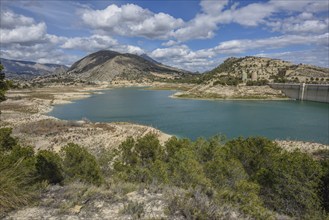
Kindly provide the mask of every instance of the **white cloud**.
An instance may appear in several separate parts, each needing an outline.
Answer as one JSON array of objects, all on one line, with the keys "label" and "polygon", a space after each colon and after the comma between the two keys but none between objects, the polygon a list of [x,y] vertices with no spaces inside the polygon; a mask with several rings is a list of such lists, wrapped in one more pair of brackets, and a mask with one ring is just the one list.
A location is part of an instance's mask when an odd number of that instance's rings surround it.
[{"label": "white cloud", "polygon": [[[192,39],[208,39],[215,36],[215,31],[219,29],[220,25],[232,23],[234,22],[243,26],[251,26],[268,25],[274,29],[272,30],[287,33],[300,33],[309,31],[313,33],[323,33],[328,28],[328,24],[327,20],[320,19],[318,16],[314,16],[312,20],[299,19],[295,20],[293,16],[290,22],[283,20],[279,20],[283,13],[286,16],[292,13],[302,12],[317,13],[325,11],[328,9],[328,1],[316,1],[310,0],[294,1],[273,0],[265,3],[252,3],[239,7],[238,2],[230,6],[228,1],[207,1],[205,0],[200,3],[202,10],[202,12],[198,14],[190,21],[186,22],[184,26],[175,30],[172,36],[181,41],[186,41]],[[304,13],[304,17],[308,15]]]},{"label": "white cloud", "polygon": [[267,3],[254,3],[238,9],[236,10],[232,9],[232,20],[237,23],[246,26],[256,26],[265,21],[264,20],[264,19],[270,16],[275,12],[275,8]]},{"label": "white cloud", "polygon": [[5,10],[4,10],[0,12],[1,26],[1,28],[8,29],[14,28],[16,27],[33,25],[35,23],[34,19],[21,15],[16,14],[11,11]]},{"label": "white cloud", "polygon": [[38,23],[40,24],[35,24],[27,26],[17,27],[13,29],[1,29],[0,38],[0,42],[4,44],[13,43],[25,43],[43,40],[45,36],[46,32],[46,27],[45,23]]},{"label": "white cloud", "polygon": [[179,44],[179,42],[173,40],[169,40],[169,41],[163,43],[160,45],[168,47],[173,46]]},{"label": "white cloud", "polygon": [[228,54],[241,53],[245,52],[249,50],[258,49],[270,49],[281,48],[294,45],[316,45],[329,46],[328,37],[329,37],[329,33],[318,35],[313,36],[307,35],[309,36],[297,35],[285,35],[277,37],[266,38],[262,39],[251,40],[247,39],[237,40],[233,40],[222,42],[217,46],[210,50],[212,50],[219,54]]},{"label": "white cloud", "polygon": [[137,46],[129,45],[118,45],[112,48],[112,49],[119,52],[124,53],[129,53],[141,55],[142,54],[146,52],[141,48]]},{"label": "white cloud", "polygon": [[300,63],[314,65],[325,67],[329,68],[329,57],[327,48],[319,48],[315,49],[298,51],[290,51],[279,53],[264,53],[256,54],[256,56],[260,56],[264,57],[280,59],[292,62],[297,64]]},{"label": "white cloud", "polygon": [[186,45],[177,45],[172,47],[166,48],[158,48],[151,52],[150,56],[155,59],[167,65],[188,70],[193,71],[193,72],[198,71],[202,72],[211,68],[218,64],[212,59],[215,54],[213,51],[207,50],[201,50],[193,51]]},{"label": "white cloud", "polygon": [[106,32],[124,36],[139,36],[154,39],[164,39],[168,38],[171,34],[172,30],[179,27],[184,23],[182,19],[177,19],[168,14],[162,13],[154,13],[137,5],[133,4],[127,4],[120,7],[116,5],[112,4],[103,10],[99,10],[85,9],[80,11],[80,15],[84,23],[93,28],[97,30],[107,31]]},{"label": "white cloud", "polygon": [[74,49],[91,52],[96,50],[105,49],[118,44],[117,40],[114,39],[108,36],[94,35],[90,36],[92,37],[81,37],[69,38],[62,46],[61,44],[61,48],[68,49]]},{"label": "white cloud", "polygon": [[201,0],[200,5],[204,13],[209,14],[217,14],[221,11],[222,11],[224,7],[228,4],[228,0]]},{"label": "white cloud", "polygon": [[36,44],[27,46],[18,44],[11,44],[5,48],[1,48],[1,53],[2,57],[10,59],[22,60],[39,62],[44,63],[53,63],[70,65],[74,62],[80,57],[72,55],[65,53],[62,49],[57,49],[54,45],[50,44]]},{"label": "white cloud", "polygon": [[65,49],[69,49],[78,50],[90,53],[93,52],[104,49],[107,49],[116,51],[124,53],[128,53],[139,54],[145,53],[144,50],[137,46],[121,44],[115,39],[109,36],[103,35],[93,35],[88,37],[84,37],[66,38],[65,42],[60,46],[61,48]]},{"label": "white cloud", "polygon": [[1,19],[0,38],[0,44],[20,43],[24,43],[35,42],[45,40],[46,34],[46,28],[47,30],[46,24],[42,22],[38,23],[35,22],[34,19],[21,15],[16,14],[10,11],[2,10],[0,15]]},{"label": "white cloud", "polygon": [[267,22],[267,25],[272,28],[273,31],[277,31],[285,33],[297,33],[301,34],[320,33],[324,33],[328,31],[329,29],[329,19],[327,18],[316,18],[312,13],[304,12],[296,16],[292,16],[287,18],[281,19],[273,19],[273,21]]}]

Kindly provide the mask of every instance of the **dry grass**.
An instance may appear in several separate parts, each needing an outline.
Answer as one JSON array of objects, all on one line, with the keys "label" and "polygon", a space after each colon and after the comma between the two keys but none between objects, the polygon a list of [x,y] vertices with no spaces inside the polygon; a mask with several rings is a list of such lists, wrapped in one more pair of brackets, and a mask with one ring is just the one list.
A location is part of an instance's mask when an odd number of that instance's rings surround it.
[{"label": "dry grass", "polygon": [[30,182],[32,182],[32,177],[27,173],[22,170],[21,164],[22,160],[20,160],[13,166],[7,166],[2,163],[1,162],[0,169],[0,216],[6,212],[26,205],[31,204],[36,195],[34,190],[29,185]]},{"label": "dry grass", "polygon": [[33,135],[53,135],[68,131],[69,127],[79,127],[82,125],[77,122],[73,121],[65,121],[50,119],[45,119],[43,120],[37,121],[26,124],[24,124],[15,129],[15,132],[23,133]]}]

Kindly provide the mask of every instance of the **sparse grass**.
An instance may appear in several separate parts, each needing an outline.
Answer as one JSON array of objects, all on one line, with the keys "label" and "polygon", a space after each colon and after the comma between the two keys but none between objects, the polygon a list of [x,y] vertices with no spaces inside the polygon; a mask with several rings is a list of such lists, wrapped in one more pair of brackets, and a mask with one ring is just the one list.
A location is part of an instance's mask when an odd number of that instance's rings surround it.
[{"label": "sparse grass", "polygon": [[33,114],[38,113],[38,109],[30,105],[26,105],[19,103],[2,103],[0,106],[0,111],[13,111],[17,112],[28,113]]},{"label": "sparse grass", "polygon": [[74,121],[65,121],[50,119],[45,119],[43,120],[37,121],[22,125],[17,128],[17,131],[23,133],[33,135],[49,135],[59,133],[65,131],[66,131],[71,127],[78,127],[82,125]]}]

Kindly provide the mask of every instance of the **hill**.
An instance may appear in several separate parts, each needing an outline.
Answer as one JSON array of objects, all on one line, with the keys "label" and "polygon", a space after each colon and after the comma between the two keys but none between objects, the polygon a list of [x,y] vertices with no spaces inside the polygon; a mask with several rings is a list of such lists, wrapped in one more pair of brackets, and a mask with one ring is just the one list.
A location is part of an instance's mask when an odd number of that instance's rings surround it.
[{"label": "hill", "polygon": [[139,81],[148,80],[174,79],[183,77],[185,74],[189,74],[189,72],[163,65],[155,61],[146,55],[138,55],[126,53],[124,54],[113,51],[103,50],[91,54],[74,63],[67,72],[68,75],[77,79],[89,81],[106,81],[108,82],[118,80],[135,80]]},{"label": "hill", "polygon": [[284,94],[279,90],[273,89],[266,85],[270,82],[281,83],[289,82],[298,83],[304,82],[309,83],[329,83],[329,69],[325,68],[302,64],[297,65],[286,61],[268,58],[247,56],[242,58],[229,58],[217,67],[210,71],[198,76],[194,76],[183,79],[187,82],[198,84],[188,91],[176,93],[176,97],[184,98],[237,99],[279,99],[286,98]]},{"label": "hill", "polygon": [[248,57],[238,58],[233,57],[226,60],[220,65],[212,70],[204,74],[201,78],[201,82],[205,83],[209,81],[217,81],[215,80],[224,81],[220,79],[227,79],[230,77],[244,82],[251,81],[255,81],[284,82],[312,82],[316,83],[329,81],[329,69],[310,65],[300,64],[297,65],[290,62],[277,59],[275,59],[260,57],[246,56]]},{"label": "hill", "polygon": [[6,75],[6,78],[17,79],[29,79],[41,76],[66,72],[68,69],[68,67],[64,65],[54,64],[48,64],[50,63],[45,64],[34,62],[29,61],[13,60],[8,59],[0,58],[0,62],[4,67],[4,71]]}]

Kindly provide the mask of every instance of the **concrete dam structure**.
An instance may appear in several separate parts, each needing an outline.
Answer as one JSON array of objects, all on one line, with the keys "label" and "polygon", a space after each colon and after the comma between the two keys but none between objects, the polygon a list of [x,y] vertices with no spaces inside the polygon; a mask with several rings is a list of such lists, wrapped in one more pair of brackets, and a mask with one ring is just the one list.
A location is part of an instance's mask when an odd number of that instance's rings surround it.
[{"label": "concrete dam structure", "polygon": [[269,85],[271,88],[281,90],[284,94],[290,98],[303,101],[303,100],[321,102],[329,103],[329,84],[307,84],[303,83],[301,84],[279,83],[270,83]]}]

